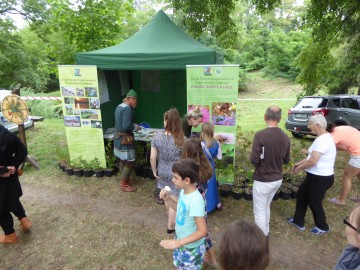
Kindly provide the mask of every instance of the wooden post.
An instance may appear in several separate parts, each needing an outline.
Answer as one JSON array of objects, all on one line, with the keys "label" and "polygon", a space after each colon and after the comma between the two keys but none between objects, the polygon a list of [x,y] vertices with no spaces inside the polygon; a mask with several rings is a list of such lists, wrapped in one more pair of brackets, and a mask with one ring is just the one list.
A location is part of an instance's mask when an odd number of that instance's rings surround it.
[{"label": "wooden post", "polygon": [[21,142],[25,145],[26,148],[27,146],[27,145],[25,133],[25,129],[24,124],[19,124],[18,126],[19,138]]},{"label": "wooden post", "polygon": [[15,86],[12,90],[12,93],[16,95],[20,96],[20,88],[16,87]]}]

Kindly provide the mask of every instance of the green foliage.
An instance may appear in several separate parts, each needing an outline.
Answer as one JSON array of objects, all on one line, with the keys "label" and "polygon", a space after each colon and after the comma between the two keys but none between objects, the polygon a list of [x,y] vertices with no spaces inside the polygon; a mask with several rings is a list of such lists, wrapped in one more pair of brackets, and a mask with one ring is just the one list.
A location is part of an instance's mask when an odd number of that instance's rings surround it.
[{"label": "green foliage", "polygon": [[61,142],[56,142],[55,147],[55,151],[57,158],[59,162],[64,162],[68,164],[70,163],[70,157],[68,149],[66,142],[60,141]]},{"label": "green foliage", "polygon": [[282,29],[277,27],[275,30],[270,33],[269,37],[268,48],[267,52],[268,56],[265,69],[265,73],[269,75],[275,75],[288,78],[295,79],[297,76],[299,71],[292,63],[295,58],[301,51],[304,46],[309,40],[309,33],[302,31],[292,31],[292,30],[287,33]]},{"label": "green foliage", "polygon": [[104,140],[105,148],[106,168],[113,168],[116,164],[116,159],[117,159],[113,152],[113,141],[108,140]]},{"label": "green foliage", "polygon": [[132,6],[130,1],[106,0],[102,1],[88,0],[82,0],[70,3],[70,2],[63,0],[48,0],[51,7],[53,29],[61,31],[65,39],[76,46],[76,52],[89,51],[107,47],[115,44],[114,39],[125,25],[125,20],[133,10]]},{"label": "green foliage", "polygon": [[218,0],[210,0],[206,1],[200,0],[170,0],[173,6],[179,22],[184,25],[191,35],[198,38],[203,32],[209,32],[218,38],[220,44],[227,46],[232,46],[236,44],[237,32],[234,21],[231,16],[231,14],[235,6],[233,0],[222,0],[220,6]]},{"label": "green foliage", "polygon": [[147,150],[150,149],[150,146],[144,145],[144,143],[143,142],[135,141],[135,159],[137,164],[140,165],[145,165],[147,161]]},{"label": "green foliage", "polygon": [[[360,36],[358,33],[358,27],[360,23],[360,9],[358,0],[339,0],[335,1],[319,0],[312,0],[307,2],[308,6],[306,9],[303,21],[312,32],[312,40],[301,53],[296,61],[301,70],[299,77],[299,82],[305,86],[305,95],[310,95],[315,93],[325,85],[331,93],[347,93],[351,87],[357,87],[359,91],[360,79],[358,75],[360,68],[359,52]],[[268,12],[278,5],[284,2],[279,0],[253,0],[257,7],[262,12]]]},{"label": "green foliage", "polygon": [[94,158],[92,161],[92,168],[96,170],[99,170],[104,169],[101,165],[101,163],[99,159],[98,158]]},{"label": "green foliage", "polygon": [[[63,114],[61,101],[59,100],[55,101],[49,100],[27,100],[26,103],[29,108],[31,108],[31,112],[30,114],[35,116],[43,116],[46,118],[62,118]],[[20,92],[22,96],[48,96],[48,94],[40,93],[34,93],[32,89],[26,88],[22,88],[21,87]]]},{"label": "green foliage", "polygon": [[329,44],[319,43],[314,43],[314,42],[307,45],[298,56],[295,61],[295,64],[301,68],[298,80],[304,87],[305,92],[303,93],[306,95],[312,95],[316,93],[321,87],[321,83],[326,76],[327,73],[334,62],[334,59],[330,52]]}]

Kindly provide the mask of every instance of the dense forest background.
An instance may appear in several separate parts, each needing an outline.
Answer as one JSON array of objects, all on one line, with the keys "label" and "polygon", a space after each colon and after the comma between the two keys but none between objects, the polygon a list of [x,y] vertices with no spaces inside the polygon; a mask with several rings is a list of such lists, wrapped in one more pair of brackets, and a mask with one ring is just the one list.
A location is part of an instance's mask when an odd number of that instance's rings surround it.
[{"label": "dense forest background", "polygon": [[[0,88],[10,89],[16,86],[37,92],[50,92],[58,89],[57,64],[75,64],[75,56],[77,52],[96,50],[117,44],[134,34],[154,16],[159,9],[163,9],[172,19],[190,35],[204,44],[224,54],[226,63],[239,64],[241,69],[239,90],[246,89],[246,73],[263,69],[266,76],[283,77],[296,81],[302,85],[306,95],[318,93],[351,93],[360,94],[360,34],[358,25],[360,25],[360,1],[356,0],[228,0],[42,0],[1,0],[0,5]],[[25,27],[18,28],[14,15],[20,16],[26,23]]]}]

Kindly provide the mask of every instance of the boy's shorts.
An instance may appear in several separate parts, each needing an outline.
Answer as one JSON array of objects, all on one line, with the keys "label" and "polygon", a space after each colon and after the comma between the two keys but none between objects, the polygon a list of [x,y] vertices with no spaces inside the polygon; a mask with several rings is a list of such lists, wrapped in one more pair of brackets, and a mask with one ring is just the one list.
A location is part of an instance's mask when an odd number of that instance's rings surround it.
[{"label": "boy's shorts", "polygon": [[180,247],[179,249],[175,249],[173,252],[173,260],[175,267],[180,270],[199,270],[202,268],[206,247],[205,249],[205,244],[201,244],[200,246],[193,248]]}]

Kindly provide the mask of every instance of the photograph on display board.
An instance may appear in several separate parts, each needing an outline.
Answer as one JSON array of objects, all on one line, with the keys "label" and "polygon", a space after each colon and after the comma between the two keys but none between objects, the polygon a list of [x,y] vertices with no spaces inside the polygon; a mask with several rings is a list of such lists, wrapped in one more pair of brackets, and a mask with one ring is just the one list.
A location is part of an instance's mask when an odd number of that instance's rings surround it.
[{"label": "photograph on display board", "polygon": [[93,109],[100,109],[100,100],[97,98],[90,98],[90,108]]},{"label": "photograph on display board", "polygon": [[74,104],[74,98],[70,97],[64,97],[64,103],[67,104]]},{"label": "photograph on display board", "polygon": [[87,119],[83,120],[82,119],[81,123],[83,127],[90,127],[91,125],[91,121],[89,120],[85,120]]},{"label": "photograph on display board", "polygon": [[194,111],[200,111],[202,113],[203,117],[203,122],[209,122],[210,120],[210,106],[208,105],[188,105],[188,109],[187,111],[188,113]]},{"label": "photograph on display board", "polygon": [[91,120],[91,127],[94,128],[102,128],[102,122],[100,121]]},{"label": "photograph on display board", "polygon": [[81,111],[82,110],[76,109],[74,111],[74,115],[80,115]]},{"label": "photograph on display board", "polygon": [[212,122],[214,125],[231,126],[235,126],[236,124],[236,107],[235,103],[231,102],[213,102],[212,105]]},{"label": "photograph on display board", "polygon": [[76,96],[83,97],[84,95],[84,89],[82,88],[76,88]]},{"label": "photograph on display board", "polygon": [[234,145],[235,143],[235,134],[233,133],[217,132],[215,132],[214,135],[214,137],[221,136],[222,140],[221,142],[223,144],[221,145],[230,144]]},{"label": "photograph on display board", "polygon": [[65,105],[65,114],[68,115],[73,115],[73,106],[71,105]]},{"label": "photograph on display board", "polygon": [[97,88],[95,87],[85,87],[85,96],[88,97],[98,97],[97,90]]},{"label": "photograph on display board", "polygon": [[61,88],[62,96],[75,96],[75,91],[73,87],[63,86]]},{"label": "photograph on display board", "polygon": [[68,127],[80,127],[81,125],[80,121],[80,117],[78,116],[64,116],[64,125]]},{"label": "photograph on display board", "polygon": [[87,109],[91,108],[89,106],[89,99],[87,98],[75,98],[75,109]]},{"label": "photograph on display board", "polygon": [[97,119],[99,118],[98,111],[96,110],[82,110],[81,113],[81,118],[84,119]]},{"label": "photograph on display board", "polygon": [[231,156],[233,157],[235,153],[235,146],[232,144],[224,144],[220,147],[222,147],[221,150],[222,148],[222,153],[228,155],[226,156]]}]

